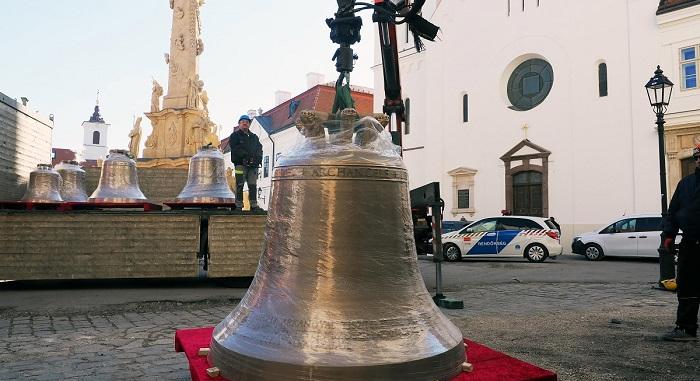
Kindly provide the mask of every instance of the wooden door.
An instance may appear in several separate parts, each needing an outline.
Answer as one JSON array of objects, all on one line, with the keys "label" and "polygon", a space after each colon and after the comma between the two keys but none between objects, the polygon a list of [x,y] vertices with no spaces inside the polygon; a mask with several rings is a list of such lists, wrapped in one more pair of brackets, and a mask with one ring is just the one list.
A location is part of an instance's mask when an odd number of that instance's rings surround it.
[{"label": "wooden door", "polygon": [[523,215],[543,217],[543,203],[542,180],[542,173],[534,171],[517,172],[513,177],[513,215]]}]

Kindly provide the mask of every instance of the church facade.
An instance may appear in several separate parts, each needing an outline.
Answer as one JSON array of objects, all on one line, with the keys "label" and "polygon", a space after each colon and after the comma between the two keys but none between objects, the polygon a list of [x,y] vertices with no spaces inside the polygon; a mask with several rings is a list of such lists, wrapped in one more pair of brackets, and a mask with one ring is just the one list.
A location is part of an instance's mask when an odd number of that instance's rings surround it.
[{"label": "church facade", "polygon": [[[399,26],[401,79],[408,121],[404,126],[403,147],[411,189],[438,180],[445,204],[445,219],[474,219],[507,213],[556,217],[563,227],[562,245],[569,245],[574,234],[592,229],[620,216],[646,212],[661,213],[656,122],[644,86],[659,64],[675,85],[667,119],[667,157],[669,193],[688,168],[686,162],[692,142],[700,141],[700,92],[691,67],[697,68],[700,39],[700,4],[696,0],[684,1],[628,0],[617,1],[595,0],[520,0],[479,2],[464,0],[434,1],[422,14],[441,28],[440,41],[426,43],[426,50],[416,54],[412,38],[403,26]],[[375,109],[380,110],[384,98],[381,63],[378,52],[375,56]]]}]

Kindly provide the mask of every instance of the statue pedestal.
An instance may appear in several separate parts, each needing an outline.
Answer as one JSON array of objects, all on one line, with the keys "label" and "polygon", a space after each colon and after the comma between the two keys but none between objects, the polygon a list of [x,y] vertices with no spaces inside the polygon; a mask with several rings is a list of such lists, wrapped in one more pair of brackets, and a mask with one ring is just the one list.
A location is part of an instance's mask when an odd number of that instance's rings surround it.
[{"label": "statue pedestal", "polygon": [[188,157],[193,156],[201,146],[211,143],[218,145],[218,139],[211,131],[212,124],[204,109],[166,109],[144,114],[150,119],[153,129],[151,134],[146,141],[143,153],[143,158],[152,159],[166,159]]},{"label": "statue pedestal", "polygon": [[154,159],[143,158],[137,159],[137,168],[173,168],[188,169],[189,165],[189,161],[190,157],[181,157],[179,158],[152,158]]}]

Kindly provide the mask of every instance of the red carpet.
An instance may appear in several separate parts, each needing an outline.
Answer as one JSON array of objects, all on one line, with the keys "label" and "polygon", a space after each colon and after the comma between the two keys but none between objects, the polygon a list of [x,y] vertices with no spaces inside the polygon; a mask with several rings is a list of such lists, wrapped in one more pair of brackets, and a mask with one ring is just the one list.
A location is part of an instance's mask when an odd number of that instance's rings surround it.
[{"label": "red carpet", "polygon": [[[463,373],[452,380],[455,381],[557,381],[557,374],[524,362],[469,340],[464,340],[468,345],[467,357],[469,362],[473,364],[474,370],[470,373]],[[198,356],[198,350],[209,346],[213,327],[177,330],[175,336],[175,351],[180,352],[185,352],[190,366],[190,371],[193,381],[227,381],[222,377],[210,378],[205,371],[210,367],[205,356]]]}]

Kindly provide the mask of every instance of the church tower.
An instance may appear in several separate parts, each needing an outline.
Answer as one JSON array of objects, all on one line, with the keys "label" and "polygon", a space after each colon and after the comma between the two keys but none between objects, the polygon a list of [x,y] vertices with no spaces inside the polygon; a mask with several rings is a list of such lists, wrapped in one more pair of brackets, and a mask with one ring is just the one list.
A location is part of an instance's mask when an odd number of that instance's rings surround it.
[{"label": "church tower", "polygon": [[93,114],[88,121],[83,121],[82,126],[84,131],[83,148],[81,152],[81,156],[83,160],[104,160],[108,153],[107,139],[109,126],[111,125],[106,123],[100,114],[99,104],[95,105]]}]

